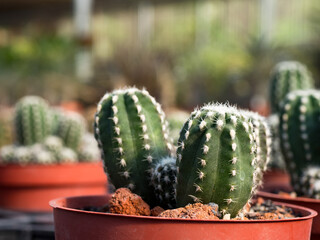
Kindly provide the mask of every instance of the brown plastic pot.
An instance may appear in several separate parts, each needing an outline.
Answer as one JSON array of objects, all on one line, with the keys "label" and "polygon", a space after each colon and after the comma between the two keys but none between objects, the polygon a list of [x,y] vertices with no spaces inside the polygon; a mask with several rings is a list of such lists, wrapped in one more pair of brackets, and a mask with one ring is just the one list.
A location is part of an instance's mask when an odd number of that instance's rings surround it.
[{"label": "brown plastic pot", "polygon": [[55,198],[66,196],[72,196],[94,194],[106,194],[107,181],[101,162],[97,162],[93,163],[60,164],[54,165],[26,165],[28,166],[14,165],[0,166],[0,208],[25,211],[52,211],[52,208],[48,205],[49,201]]},{"label": "brown plastic pot", "polygon": [[[320,200],[316,199],[302,197],[298,197],[292,198],[294,197],[285,197],[278,194],[271,193],[259,191],[257,195],[265,199],[270,199],[274,201],[301,206],[312,209],[319,213],[320,211]],[[311,234],[311,239],[314,240],[320,240],[320,215],[319,215],[314,218]]]},{"label": "brown plastic pot", "polygon": [[271,169],[267,171],[266,171],[263,176],[263,186],[261,190],[264,191],[268,192],[279,191],[285,191],[289,192],[293,190],[292,189],[290,181],[290,177],[288,173],[283,170],[279,169]]},{"label": "brown plastic pot", "polygon": [[164,240],[162,239],[171,240],[204,239],[243,240],[306,240],[310,238],[312,220],[317,214],[314,210],[287,204],[287,205],[303,216],[299,218],[280,220],[249,220],[245,221],[233,220],[204,220],[174,219],[154,217],[138,216],[133,216],[94,212],[80,210],[81,208],[89,206],[104,206],[109,200],[110,196],[84,196],[82,197],[71,197],[52,200],[50,203],[54,210],[55,234],[56,240],[87,239],[133,240],[141,239]]}]

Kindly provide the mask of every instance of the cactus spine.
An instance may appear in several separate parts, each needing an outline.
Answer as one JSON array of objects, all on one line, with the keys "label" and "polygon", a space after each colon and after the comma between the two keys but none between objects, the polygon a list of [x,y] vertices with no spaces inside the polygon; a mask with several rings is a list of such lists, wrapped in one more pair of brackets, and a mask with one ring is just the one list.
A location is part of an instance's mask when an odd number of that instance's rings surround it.
[{"label": "cactus spine", "polygon": [[314,87],[313,79],[305,66],[298,62],[292,61],[285,61],[277,64],[273,70],[271,74],[270,91],[270,95],[271,109],[273,113],[277,113],[279,110],[280,104],[286,95],[288,93],[295,90],[304,89],[309,89]]},{"label": "cactus spine", "polygon": [[312,165],[319,166],[320,162],[320,150],[319,146],[320,126],[320,91],[314,90],[298,90],[288,94],[284,100],[280,110],[280,128],[279,128],[281,139],[281,148],[288,167],[293,185],[298,194],[301,193],[300,189],[301,187],[300,180],[302,173],[307,167]]},{"label": "cactus spine", "polygon": [[105,169],[116,188],[123,187],[128,187],[143,198],[147,202],[151,205],[155,205],[154,189],[150,184],[151,174],[154,170],[153,165],[158,162],[160,158],[171,154],[173,146],[169,140],[167,131],[168,125],[160,105],[146,90],[140,90],[133,88],[129,88],[105,94],[98,104],[95,120],[95,136],[102,151],[102,158],[104,159]]},{"label": "cactus spine", "polygon": [[16,137],[18,144],[23,145],[31,145],[35,143],[42,142],[47,135],[49,135],[50,131],[51,122],[50,117],[49,108],[45,100],[39,97],[35,96],[28,96],[23,98],[16,104],[15,117],[15,127]]},{"label": "cactus spine", "polygon": [[185,206],[187,203],[198,202],[206,203],[213,202],[217,203],[224,214],[229,213],[234,217],[239,212],[248,201],[256,189],[257,177],[259,173],[257,169],[259,165],[257,151],[257,142],[254,138],[255,133],[253,124],[247,115],[233,107],[221,105],[206,105],[199,110],[195,110],[187,122],[183,126],[178,143],[177,156],[178,174],[176,194],[177,206]]}]

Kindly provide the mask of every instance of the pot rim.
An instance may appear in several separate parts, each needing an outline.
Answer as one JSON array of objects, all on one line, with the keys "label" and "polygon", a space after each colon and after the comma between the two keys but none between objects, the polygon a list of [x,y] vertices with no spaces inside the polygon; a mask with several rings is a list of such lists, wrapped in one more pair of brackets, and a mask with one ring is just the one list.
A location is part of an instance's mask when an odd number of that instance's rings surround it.
[{"label": "pot rim", "polygon": [[75,212],[82,214],[92,214],[104,216],[111,216],[121,218],[141,219],[155,221],[163,221],[161,220],[168,221],[188,222],[217,223],[235,223],[239,224],[244,223],[250,223],[254,224],[259,223],[266,223],[283,222],[300,221],[304,220],[311,219],[317,216],[318,214],[317,212],[311,209],[305,207],[299,206],[292,204],[283,203],[279,202],[273,202],[278,205],[283,205],[291,208],[297,210],[301,210],[308,213],[305,217],[297,217],[289,219],[262,220],[221,220],[223,219],[215,220],[193,219],[171,218],[167,218],[148,216],[137,216],[131,215],[117,214],[98,212],[88,211],[67,207],[61,206],[61,202],[66,200],[70,200],[90,198],[94,199],[95,198],[104,198],[108,195],[85,195],[87,196],[63,197],[51,200],[49,204],[54,210],[59,209],[59,210]]},{"label": "pot rim", "polygon": [[319,203],[320,205],[320,199],[316,199],[305,197],[284,197],[277,194],[263,191],[259,191],[257,195],[261,196],[262,197],[266,198],[270,197],[271,198],[275,198],[284,199],[292,201],[300,201],[312,203]]}]

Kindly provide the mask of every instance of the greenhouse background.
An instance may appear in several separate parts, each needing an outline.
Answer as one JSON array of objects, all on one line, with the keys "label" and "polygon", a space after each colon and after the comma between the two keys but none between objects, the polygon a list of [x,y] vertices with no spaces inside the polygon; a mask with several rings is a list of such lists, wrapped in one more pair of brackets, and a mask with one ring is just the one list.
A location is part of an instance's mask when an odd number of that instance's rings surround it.
[{"label": "greenhouse background", "polygon": [[280,0],[178,1],[101,1],[85,0],[35,1],[5,0],[0,2],[0,93],[2,118],[7,117],[8,108],[24,95],[40,95],[55,105],[65,104],[82,111],[90,116],[99,99],[105,92],[126,85],[144,87],[161,102],[165,109],[180,108],[190,111],[195,107],[211,101],[227,102],[266,113],[268,109],[268,82],[270,71],[277,62],[284,60],[298,60],[307,65],[318,85],[320,57],[319,27],[320,19],[320,7],[318,1]]}]

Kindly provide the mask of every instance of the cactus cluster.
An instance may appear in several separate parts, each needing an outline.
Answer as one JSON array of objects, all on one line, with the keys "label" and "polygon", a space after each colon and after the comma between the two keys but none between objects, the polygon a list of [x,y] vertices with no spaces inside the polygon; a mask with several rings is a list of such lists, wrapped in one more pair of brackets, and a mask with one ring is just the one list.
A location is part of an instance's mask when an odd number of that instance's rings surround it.
[{"label": "cactus cluster", "polygon": [[261,182],[262,174],[269,160],[270,146],[270,132],[264,118],[251,112],[238,110],[234,107],[218,104],[207,105],[194,111],[184,124],[180,134],[177,151],[177,157],[172,156],[172,145],[169,140],[166,120],[159,104],[146,91],[133,88],[129,88],[108,93],[102,98],[98,105],[95,121],[95,135],[102,152],[106,171],[115,187],[128,187],[138,194],[152,206],[158,204],[166,208],[170,208],[196,202],[208,203],[213,202],[217,203],[224,214],[228,213],[234,216],[241,210],[255,192]]},{"label": "cactus cluster", "polygon": [[76,150],[79,148],[80,142],[84,134],[86,129],[85,122],[84,118],[79,114],[74,112],[66,112],[60,117],[58,126],[55,135],[59,136],[63,141],[65,146],[72,149]]},{"label": "cactus cluster", "polygon": [[26,96],[17,103],[15,107],[15,114],[14,118],[16,138],[18,144],[23,145],[30,145],[41,142],[43,141],[45,137],[49,135],[51,130],[51,125],[50,110],[48,105],[46,101],[39,97],[35,96]]},{"label": "cactus cluster", "polygon": [[62,163],[89,162],[98,161],[100,158],[99,153],[99,149],[92,134],[85,133],[86,127],[84,119],[80,114],[65,112],[61,110],[54,110],[50,108],[46,101],[39,97],[33,96],[28,96],[23,98],[16,104],[14,125],[16,133],[16,144],[4,146],[0,150],[0,164],[51,164]]},{"label": "cactus cluster", "polygon": [[228,213],[235,217],[255,192],[260,181],[259,177],[265,168],[268,157],[270,146],[269,130],[263,119],[245,111],[239,111],[234,107],[222,105],[206,105],[199,110],[195,110],[183,127],[178,143],[177,156],[178,175],[176,191],[177,206],[183,206],[192,202],[200,202],[205,203],[214,202],[218,204],[220,209],[224,214]]},{"label": "cactus cluster", "polygon": [[301,195],[301,189],[302,187],[299,180],[302,176],[305,169],[309,166],[319,166],[320,162],[320,150],[318,142],[320,134],[320,91],[314,90],[299,90],[291,92],[287,95],[282,104],[280,111],[280,124],[281,148],[289,171],[291,175],[293,186],[297,193]]},{"label": "cactus cluster", "polygon": [[154,165],[163,157],[170,155],[173,149],[173,146],[169,138],[168,129],[168,125],[163,111],[159,103],[145,90],[139,90],[135,88],[127,88],[105,94],[98,104],[94,123],[95,134],[98,144],[101,149],[102,157],[104,159],[105,169],[116,188],[123,187],[127,187],[139,195],[152,206],[157,203],[154,194],[154,189],[150,184],[151,175],[154,170]]},{"label": "cactus cluster", "polygon": [[273,113],[277,113],[279,110],[281,102],[288,93],[295,90],[304,89],[310,89],[314,87],[313,79],[312,79],[311,75],[305,66],[298,62],[294,61],[285,61],[277,64],[274,68],[271,73],[270,86],[270,97],[271,109]]}]

